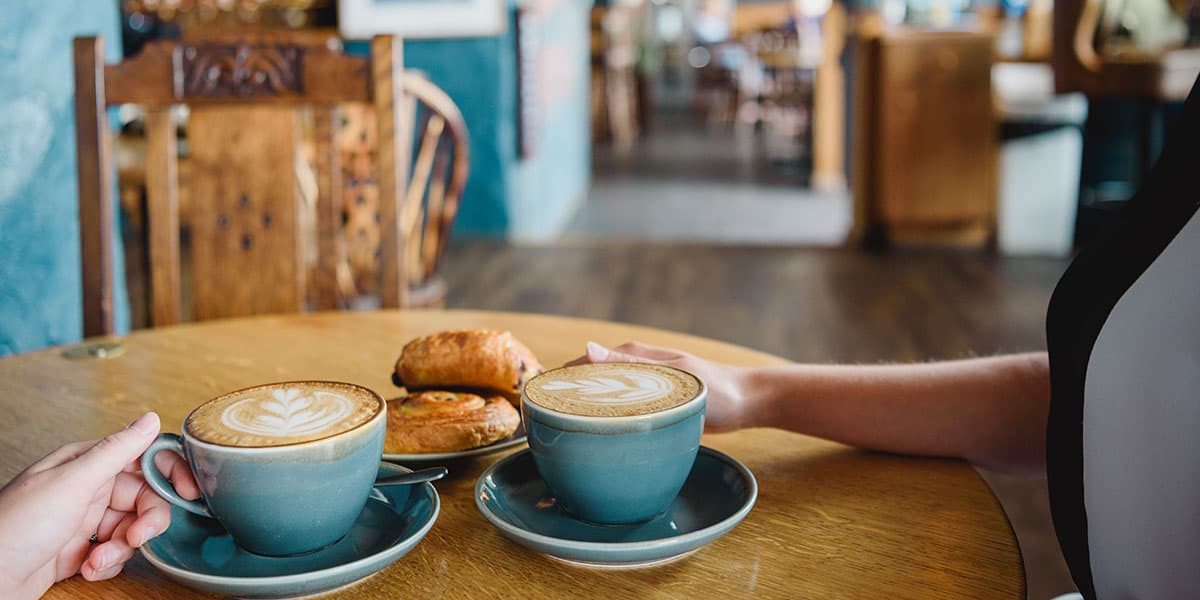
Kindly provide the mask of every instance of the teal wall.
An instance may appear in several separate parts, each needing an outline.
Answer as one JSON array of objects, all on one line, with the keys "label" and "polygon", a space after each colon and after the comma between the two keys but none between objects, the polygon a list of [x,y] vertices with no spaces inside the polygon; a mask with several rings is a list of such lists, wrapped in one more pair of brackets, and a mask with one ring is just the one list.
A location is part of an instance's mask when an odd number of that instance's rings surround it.
[{"label": "teal wall", "polygon": [[[81,288],[73,104],[72,38],[76,35],[104,34],[110,61],[119,57],[117,2],[94,0],[9,0],[0,11],[0,93],[0,355],[79,340],[82,330]],[[118,299],[118,323],[123,329],[127,323],[127,303],[120,285],[121,295]],[[124,271],[117,256],[118,277]]]},{"label": "teal wall", "polygon": [[530,158],[510,162],[507,204],[510,219],[507,233],[509,237],[524,240],[546,240],[558,234],[583,201],[590,182],[591,167],[590,112],[590,0],[561,0],[541,3],[556,6],[544,15],[539,27],[541,34],[537,86],[539,90],[537,137],[534,141],[535,151]]},{"label": "teal wall", "polygon": [[404,60],[406,68],[421,70],[454,100],[464,117],[470,137],[470,171],[456,223],[455,234],[480,234],[503,235],[511,225],[507,203],[508,192],[507,185],[509,166],[515,159],[515,57],[511,50],[511,37],[503,36],[485,38],[413,41],[405,41]]},{"label": "teal wall", "polygon": [[506,33],[496,37],[442,40],[411,40],[405,42],[405,67],[421,70],[459,105],[470,133],[471,169],[454,234],[460,237],[478,235],[540,240],[555,237],[582,202],[590,180],[589,83],[589,22],[590,0],[545,0],[539,2],[540,46],[537,79],[540,97],[534,154],[524,159],[519,154],[517,131],[517,58],[512,13]]}]

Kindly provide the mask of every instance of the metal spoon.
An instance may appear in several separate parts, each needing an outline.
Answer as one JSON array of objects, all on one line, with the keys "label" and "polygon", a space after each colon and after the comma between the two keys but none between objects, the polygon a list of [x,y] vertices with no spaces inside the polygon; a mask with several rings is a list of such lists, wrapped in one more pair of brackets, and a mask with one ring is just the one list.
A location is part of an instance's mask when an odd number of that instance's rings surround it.
[{"label": "metal spoon", "polygon": [[448,472],[447,467],[433,467],[406,473],[389,475],[378,478],[374,483],[374,487],[400,486],[434,481],[443,478]]}]

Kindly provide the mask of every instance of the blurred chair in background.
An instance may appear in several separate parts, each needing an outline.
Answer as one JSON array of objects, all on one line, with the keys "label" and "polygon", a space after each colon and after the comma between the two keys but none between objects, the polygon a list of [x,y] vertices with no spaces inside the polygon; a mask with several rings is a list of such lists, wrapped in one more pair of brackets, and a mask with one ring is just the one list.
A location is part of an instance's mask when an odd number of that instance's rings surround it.
[{"label": "blurred chair in background", "polygon": [[643,7],[627,3],[616,3],[611,5],[593,7],[591,14],[591,54],[592,60],[591,83],[591,103],[593,140],[610,140],[616,149],[625,150],[631,147],[638,135],[638,85],[635,71],[638,57],[639,14]]},{"label": "blurred chair in background", "polygon": [[742,45],[735,43],[699,44],[690,49],[687,56],[689,66],[695,69],[694,92],[692,106],[693,113],[710,125],[729,125],[734,124],[741,106],[758,97],[758,86],[747,85],[747,74],[757,74],[758,64],[749,64],[750,56]]},{"label": "blurred chair in background", "polygon": [[692,108],[710,124],[728,125],[741,124],[761,128],[766,157],[775,163],[790,164],[811,173],[814,187],[833,189],[844,188],[845,73],[840,63],[847,32],[844,6],[824,0],[790,0],[773,2],[739,4],[727,15],[714,8],[712,12],[733,23],[727,31],[711,25],[707,30],[728,35],[728,40],[711,32],[705,40],[697,33],[698,44],[688,53],[688,63],[695,71],[695,94]]},{"label": "blurred chair in background", "polygon": [[[372,40],[369,58],[345,55],[335,35],[290,32],[258,33],[149,43],[140,54],[115,65],[104,65],[100,38],[79,38],[75,40],[76,102],[85,336],[112,333],[114,276],[110,262],[112,201],[110,133],[104,109],[122,104],[145,104],[146,208],[150,323],[155,326],[179,323],[184,317],[180,232],[180,155],[186,156],[192,318],[201,319],[344,307],[365,291],[377,292],[384,308],[440,302],[444,291],[435,274],[466,178],[468,156],[465,124],[451,100],[422,76],[402,72],[400,39],[382,35]],[[342,168],[343,152],[335,138],[342,124],[338,107],[348,102],[373,106],[375,125],[373,177],[379,200],[370,213],[357,201],[346,202],[342,190],[361,182]],[[374,245],[379,285],[373,291],[355,285],[347,240],[366,236]],[[181,154],[170,107],[188,105],[186,151]],[[379,232],[375,238],[364,222],[373,221]]]},{"label": "blurred chair in background", "polygon": [[[1140,176],[1146,175],[1156,156],[1163,128],[1162,108],[1164,104],[1183,101],[1200,71],[1200,47],[1181,47],[1187,37],[1187,27],[1167,0],[1141,0],[1119,3],[1102,0],[1056,0],[1054,6],[1053,65],[1058,93],[1081,91],[1091,99],[1129,99],[1140,101],[1141,124],[1139,128]],[[1146,15],[1158,15],[1150,20]]]}]

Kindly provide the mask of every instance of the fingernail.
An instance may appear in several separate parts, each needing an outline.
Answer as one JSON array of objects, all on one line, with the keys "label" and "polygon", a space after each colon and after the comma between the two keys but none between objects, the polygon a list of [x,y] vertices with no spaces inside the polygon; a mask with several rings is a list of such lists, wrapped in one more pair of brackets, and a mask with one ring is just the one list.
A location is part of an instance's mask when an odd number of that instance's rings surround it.
[{"label": "fingernail", "polygon": [[99,550],[93,555],[92,562],[93,571],[97,572],[102,571],[107,568],[108,564],[107,553],[103,550]]},{"label": "fingernail", "polygon": [[156,433],[158,429],[158,419],[156,413],[150,412],[143,415],[131,423],[130,422],[129,428],[133,429],[145,435],[151,435]]},{"label": "fingernail", "polygon": [[141,532],[133,536],[133,539],[129,540],[131,542],[131,546],[135,547],[139,547],[154,535],[152,528],[146,527],[141,530]]},{"label": "fingernail", "polygon": [[588,341],[586,345],[588,357],[594,362],[600,362],[605,360],[609,356],[610,352],[607,348],[597,343],[590,341]]}]

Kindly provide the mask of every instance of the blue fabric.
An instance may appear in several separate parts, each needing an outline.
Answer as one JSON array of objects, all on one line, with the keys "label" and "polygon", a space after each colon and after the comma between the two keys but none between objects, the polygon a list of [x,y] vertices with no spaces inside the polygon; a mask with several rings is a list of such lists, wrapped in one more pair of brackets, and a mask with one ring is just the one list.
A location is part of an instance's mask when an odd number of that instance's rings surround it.
[{"label": "blue fabric", "polygon": [[[72,38],[78,35],[104,35],[109,60],[116,60],[120,52],[117,3],[88,0],[14,0],[0,10],[0,80],[6,83],[0,87],[0,355],[79,340],[82,333],[82,316],[73,93]],[[123,331],[128,325],[128,305],[123,286],[118,286],[117,325]],[[123,266],[119,252],[116,258],[117,281],[123,281]]]}]

